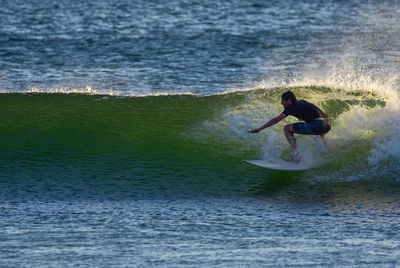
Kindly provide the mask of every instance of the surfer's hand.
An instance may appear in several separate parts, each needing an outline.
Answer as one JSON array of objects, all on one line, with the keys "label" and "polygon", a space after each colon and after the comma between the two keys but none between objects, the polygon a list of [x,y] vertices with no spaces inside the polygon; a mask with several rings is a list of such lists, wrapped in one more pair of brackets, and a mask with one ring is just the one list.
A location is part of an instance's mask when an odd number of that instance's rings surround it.
[{"label": "surfer's hand", "polygon": [[255,129],[247,132],[250,133],[257,133],[261,131],[259,129]]}]

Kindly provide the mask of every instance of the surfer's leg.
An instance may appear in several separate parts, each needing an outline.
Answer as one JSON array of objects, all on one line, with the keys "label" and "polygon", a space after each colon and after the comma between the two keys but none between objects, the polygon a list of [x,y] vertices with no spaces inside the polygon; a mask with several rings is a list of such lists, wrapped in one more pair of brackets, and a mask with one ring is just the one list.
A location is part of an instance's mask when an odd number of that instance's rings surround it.
[{"label": "surfer's leg", "polygon": [[325,136],[324,135],[320,135],[320,138],[322,150],[324,153],[328,153],[328,148]]},{"label": "surfer's leg", "polygon": [[284,127],[284,132],[287,140],[291,148],[292,152],[292,157],[283,160],[298,162],[300,161],[300,157],[298,152],[297,149],[296,138],[295,140],[293,126],[292,124],[289,124]]}]

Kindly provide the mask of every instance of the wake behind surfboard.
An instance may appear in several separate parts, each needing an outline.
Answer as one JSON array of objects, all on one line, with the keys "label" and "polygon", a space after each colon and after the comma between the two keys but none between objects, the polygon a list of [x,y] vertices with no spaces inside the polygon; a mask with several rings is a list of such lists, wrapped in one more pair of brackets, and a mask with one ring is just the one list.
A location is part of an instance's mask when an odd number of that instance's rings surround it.
[{"label": "wake behind surfboard", "polygon": [[314,165],[306,163],[301,163],[290,162],[280,159],[276,159],[274,160],[243,160],[245,163],[262,168],[273,170],[288,171],[301,171],[308,170],[312,168],[314,168],[318,165]]}]

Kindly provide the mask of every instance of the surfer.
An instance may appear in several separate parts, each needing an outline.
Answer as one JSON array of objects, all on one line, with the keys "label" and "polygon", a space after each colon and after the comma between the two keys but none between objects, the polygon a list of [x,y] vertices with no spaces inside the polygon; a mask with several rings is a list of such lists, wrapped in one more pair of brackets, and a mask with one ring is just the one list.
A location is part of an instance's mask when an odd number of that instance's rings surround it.
[{"label": "surfer", "polygon": [[331,128],[330,122],[327,116],[323,111],[313,104],[303,100],[297,100],[296,97],[292,91],[288,91],[281,95],[281,103],[285,110],[278,116],[272,119],[259,128],[247,132],[250,133],[257,133],[264,129],[274,125],[290,115],[294,116],[303,122],[296,123],[285,125],[284,129],[284,133],[292,151],[292,156],[283,160],[287,161],[300,162],[301,159],[297,150],[296,140],[293,133],[309,135],[319,135],[324,145],[326,146],[324,136]]}]

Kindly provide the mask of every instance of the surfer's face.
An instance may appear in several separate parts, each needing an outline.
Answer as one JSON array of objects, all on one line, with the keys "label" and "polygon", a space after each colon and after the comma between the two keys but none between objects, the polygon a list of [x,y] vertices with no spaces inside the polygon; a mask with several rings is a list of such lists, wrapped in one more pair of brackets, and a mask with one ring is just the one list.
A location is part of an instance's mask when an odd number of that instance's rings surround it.
[{"label": "surfer's face", "polygon": [[292,100],[288,99],[286,100],[282,99],[281,103],[285,108],[293,103],[290,101]]}]

